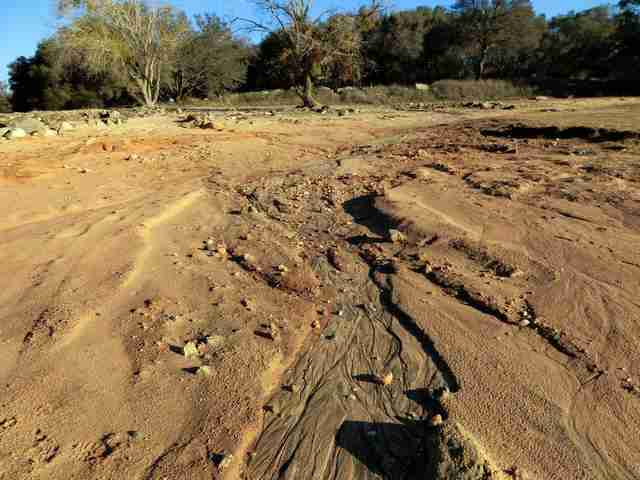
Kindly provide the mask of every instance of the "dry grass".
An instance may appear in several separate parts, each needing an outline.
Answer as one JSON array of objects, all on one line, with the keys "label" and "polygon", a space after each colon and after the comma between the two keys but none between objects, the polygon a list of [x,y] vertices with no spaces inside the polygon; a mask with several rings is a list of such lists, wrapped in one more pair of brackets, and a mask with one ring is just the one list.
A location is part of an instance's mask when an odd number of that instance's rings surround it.
[{"label": "dry grass", "polygon": [[[421,90],[411,87],[397,85],[368,87],[360,88],[350,87],[334,90],[324,87],[317,88],[316,98],[321,104],[336,105],[390,105],[406,103],[420,103],[438,101],[489,100],[530,96],[533,92],[531,87],[516,85],[510,82],[499,80],[484,80],[480,81],[464,80],[444,80],[433,83],[428,90]],[[191,105],[195,104],[223,106],[261,106],[294,105],[300,103],[300,99],[293,90],[274,90],[267,91],[236,93],[230,93],[216,99],[206,100],[189,99],[186,103]]]}]

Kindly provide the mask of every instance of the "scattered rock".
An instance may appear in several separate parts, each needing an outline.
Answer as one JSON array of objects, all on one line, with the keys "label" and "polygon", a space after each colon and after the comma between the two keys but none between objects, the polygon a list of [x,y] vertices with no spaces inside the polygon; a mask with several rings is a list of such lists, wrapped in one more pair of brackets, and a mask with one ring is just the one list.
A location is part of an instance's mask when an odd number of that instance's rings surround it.
[{"label": "scattered rock", "polygon": [[229,467],[233,461],[233,456],[232,454],[228,454],[223,456],[222,460],[218,463],[218,467],[221,471]]},{"label": "scattered rock", "polygon": [[501,153],[503,154],[510,153],[514,154],[517,153],[517,145],[513,145],[496,143],[497,144],[488,144],[480,146],[481,150],[491,153]]},{"label": "scattered rock", "polygon": [[186,343],[184,347],[183,348],[183,354],[185,357],[190,359],[194,358],[198,358],[200,357],[200,353],[197,345],[195,341],[191,341],[187,343]]},{"label": "scattered rock", "polygon": [[32,134],[36,132],[42,131],[48,128],[43,122],[38,119],[32,118],[22,118],[11,123],[9,126],[14,129],[18,129],[24,131],[26,137],[26,134]]},{"label": "scattered rock", "polygon": [[389,386],[393,383],[394,377],[392,372],[389,372],[378,378],[380,384],[385,386]]},{"label": "scattered rock", "polygon": [[57,129],[57,133],[60,135],[63,135],[65,131],[66,132],[74,129],[74,126],[69,122],[65,121],[61,122]]},{"label": "scattered rock", "polygon": [[437,427],[443,424],[444,422],[442,415],[438,414],[437,414],[430,418],[429,422],[430,426],[435,427]]},{"label": "scattered rock", "polygon": [[212,349],[218,348],[222,346],[226,341],[225,337],[218,335],[212,335],[208,337],[207,336],[206,341],[207,345]]},{"label": "scattered rock", "polygon": [[108,126],[119,125],[123,123],[122,115],[117,111],[108,111],[106,110],[101,112],[99,116],[103,123]]},{"label": "scattered rock", "polygon": [[23,138],[27,136],[27,133],[24,129],[20,128],[11,128],[4,134],[4,138],[11,140],[19,138]]},{"label": "scattered rock", "polygon": [[403,243],[407,241],[407,239],[405,235],[400,231],[395,229],[391,229],[388,233],[389,239],[391,242],[396,243]]},{"label": "scattered rock", "polygon": [[280,332],[278,326],[273,322],[268,325],[262,325],[255,333],[260,336],[271,340],[276,341],[280,339]]}]

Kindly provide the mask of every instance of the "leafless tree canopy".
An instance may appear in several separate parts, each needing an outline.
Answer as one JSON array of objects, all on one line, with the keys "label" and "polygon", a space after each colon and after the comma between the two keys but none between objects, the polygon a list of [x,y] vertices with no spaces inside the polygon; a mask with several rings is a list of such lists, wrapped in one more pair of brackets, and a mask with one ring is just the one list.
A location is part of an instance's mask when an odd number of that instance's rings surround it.
[{"label": "leafless tree canopy", "polygon": [[[333,16],[327,26],[324,22],[332,12],[325,11],[313,16],[314,0],[253,0],[254,5],[264,14],[264,23],[244,19],[251,29],[268,32],[279,31],[283,34],[287,44],[285,58],[293,72],[294,82],[304,105],[308,107],[315,107],[317,103],[313,96],[313,88],[315,83],[329,64],[336,64],[340,58],[352,58],[358,55],[361,39],[353,21],[349,20],[347,16]],[[369,8],[369,12],[379,11],[382,7],[381,0],[374,0]]]},{"label": "leafless tree canopy", "polygon": [[67,43],[84,51],[89,65],[95,70],[118,69],[131,81],[133,93],[146,105],[155,105],[158,100],[163,77],[169,59],[188,31],[188,21],[184,14],[179,14],[170,6],[152,7],[142,0],[61,0],[59,6],[60,12],[67,12],[72,8],[84,8],[84,13],[72,22],[64,32],[64,37]]}]

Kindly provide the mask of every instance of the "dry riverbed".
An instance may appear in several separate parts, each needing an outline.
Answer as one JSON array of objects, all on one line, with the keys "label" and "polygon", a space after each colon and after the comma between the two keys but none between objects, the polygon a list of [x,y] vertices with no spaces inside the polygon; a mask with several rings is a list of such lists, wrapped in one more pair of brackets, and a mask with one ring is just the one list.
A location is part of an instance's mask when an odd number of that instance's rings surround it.
[{"label": "dry riverbed", "polygon": [[217,112],[208,126],[174,113],[133,118],[104,128],[77,123],[56,135],[0,140],[0,478],[61,479],[457,479],[639,479],[640,466],[640,102],[617,99],[519,101],[511,109],[414,106],[404,109],[330,110],[322,115],[295,111]]}]

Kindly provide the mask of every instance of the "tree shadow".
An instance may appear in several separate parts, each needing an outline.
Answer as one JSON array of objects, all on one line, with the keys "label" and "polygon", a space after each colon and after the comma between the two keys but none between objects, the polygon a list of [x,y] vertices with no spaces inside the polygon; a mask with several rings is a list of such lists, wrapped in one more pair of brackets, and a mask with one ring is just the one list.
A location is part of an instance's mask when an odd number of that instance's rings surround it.
[{"label": "tree shadow", "polygon": [[425,421],[403,420],[403,423],[377,423],[358,421],[344,421],[336,436],[336,445],[347,451],[352,455],[372,473],[389,480],[424,480],[427,466],[427,459],[425,453]]}]

